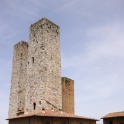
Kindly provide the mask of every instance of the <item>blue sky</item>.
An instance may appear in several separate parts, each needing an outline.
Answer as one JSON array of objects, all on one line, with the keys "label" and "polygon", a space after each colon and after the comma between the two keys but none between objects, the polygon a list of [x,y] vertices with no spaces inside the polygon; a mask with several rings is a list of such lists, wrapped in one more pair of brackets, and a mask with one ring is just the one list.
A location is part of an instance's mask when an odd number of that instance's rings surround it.
[{"label": "blue sky", "polygon": [[[124,28],[124,1],[122,0],[53,0],[0,0],[0,63],[1,67],[0,72],[0,113],[0,124],[7,124],[7,120],[6,122],[5,119],[8,115],[9,95],[12,67],[13,45],[22,40],[29,41],[29,26],[43,17],[45,17],[57,24],[61,27],[61,50],[62,76],[65,76],[75,80],[75,113],[81,115],[90,117],[99,118],[110,112],[120,111],[124,111],[124,96],[123,98],[124,90]],[[98,124],[103,122],[99,121]]]}]

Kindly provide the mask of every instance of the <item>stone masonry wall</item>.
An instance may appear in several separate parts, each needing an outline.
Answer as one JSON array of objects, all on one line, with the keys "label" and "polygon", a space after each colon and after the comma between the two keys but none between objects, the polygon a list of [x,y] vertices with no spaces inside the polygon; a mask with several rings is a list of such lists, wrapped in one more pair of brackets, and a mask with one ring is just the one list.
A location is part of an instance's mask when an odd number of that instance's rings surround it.
[{"label": "stone masonry wall", "polygon": [[30,26],[30,36],[29,47],[28,56],[27,75],[26,95],[25,108],[25,113],[29,111],[33,111],[39,109],[47,108],[50,109],[61,110],[62,108],[62,101],[61,72],[61,67],[60,48],[60,29],[57,25],[50,21],[45,18],[44,18]]},{"label": "stone masonry wall", "polygon": [[25,100],[25,86],[26,82],[27,68],[27,59],[28,47],[28,43],[23,41],[20,42],[14,46],[14,52],[12,68],[12,76],[11,83],[10,96],[9,113],[9,117],[16,116],[17,113],[20,112],[24,112]]},{"label": "stone masonry wall", "polygon": [[62,77],[62,111],[69,113],[73,113],[74,115],[74,81],[68,78],[64,77]]}]

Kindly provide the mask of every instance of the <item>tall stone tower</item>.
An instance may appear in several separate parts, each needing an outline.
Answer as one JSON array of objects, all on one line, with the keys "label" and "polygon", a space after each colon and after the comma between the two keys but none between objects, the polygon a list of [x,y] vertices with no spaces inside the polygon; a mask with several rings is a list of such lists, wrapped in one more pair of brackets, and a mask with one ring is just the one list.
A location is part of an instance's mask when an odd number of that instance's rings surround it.
[{"label": "tall stone tower", "polygon": [[74,113],[74,80],[64,77],[62,77],[62,111],[69,113],[75,114]]},{"label": "tall stone tower", "polygon": [[60,47],[60,29],[57,25],[45,18],[42,18],[42,19],[30,26],[30,38],[29,43],[22,41],[18,43],[14,46],[14,54],[13,61],[12,78],[11,83],[10,98],[9,113],[9,117],[10,117],[41,109],[53,109],[58,111],[59,110],[70,113],[74,113],[74,81],[68,78],[62,78],[62,82],[61,79],[61,68]]},{"label": "tall stone tower", "polygon": [[26,87],[25,106],[25,113],[28,112],[40,109],[48,109],[61,110],[62,108],[62,96],[61,77],[61,67],[60,48],[60,29],[57,25],[45,18],[42,18],[42,19],[30,26],[30,37],[28,53],[27,66],[27,82]]},{"label": "tall stone tower", "polygon": [[11,83],[10,96],[9,113],[9,117],[14,116],[15,116],[19,113],[24,113],[25,99],[25,86],[26,82],[27,68],[27,59],[28,47],[28,43],[23,41],[22,41],[18,43],[14,46],[13,66],[12,71],[12,78]]}]

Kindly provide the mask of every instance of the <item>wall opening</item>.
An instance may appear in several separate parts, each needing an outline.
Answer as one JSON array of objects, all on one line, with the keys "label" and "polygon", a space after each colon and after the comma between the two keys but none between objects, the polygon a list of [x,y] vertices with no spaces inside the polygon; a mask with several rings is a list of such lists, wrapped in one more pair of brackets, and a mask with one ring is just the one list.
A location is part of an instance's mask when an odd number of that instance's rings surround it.
[{"label": "wall opening", "polygon": [[109,121],[109,124],[113,124],[113,122],[111,121]]},{"label": "wall opening", "polygon": [[34,57],[32,57],[32,63],[34,63]]},{"label": "wall opening", "polygon": [[36,110],[36,103],[33,103],[33,109]]}]

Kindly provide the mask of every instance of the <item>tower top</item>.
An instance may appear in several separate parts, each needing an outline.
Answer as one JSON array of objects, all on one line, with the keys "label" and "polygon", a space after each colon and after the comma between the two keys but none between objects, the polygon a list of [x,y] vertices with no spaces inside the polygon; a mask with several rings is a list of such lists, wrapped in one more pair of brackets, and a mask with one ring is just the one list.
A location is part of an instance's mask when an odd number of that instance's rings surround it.
[{"label": "tower top", "polygon": [[48,19],[44,17],[42,18],[38,21],[33,24],[31,24],[31,27],[33,27],[37,25],[41,26],[39,25],[43,24],[45,24],[43,25],[50,23],[48,24],[54,25],[58,28],[61,28],[59,26]]},{"label": "tower top", "polygon": [[28,45],[28,42],[21,40],[23,41],[21,41],[14,45],[14,47],[20,46],[26,44]]}]

